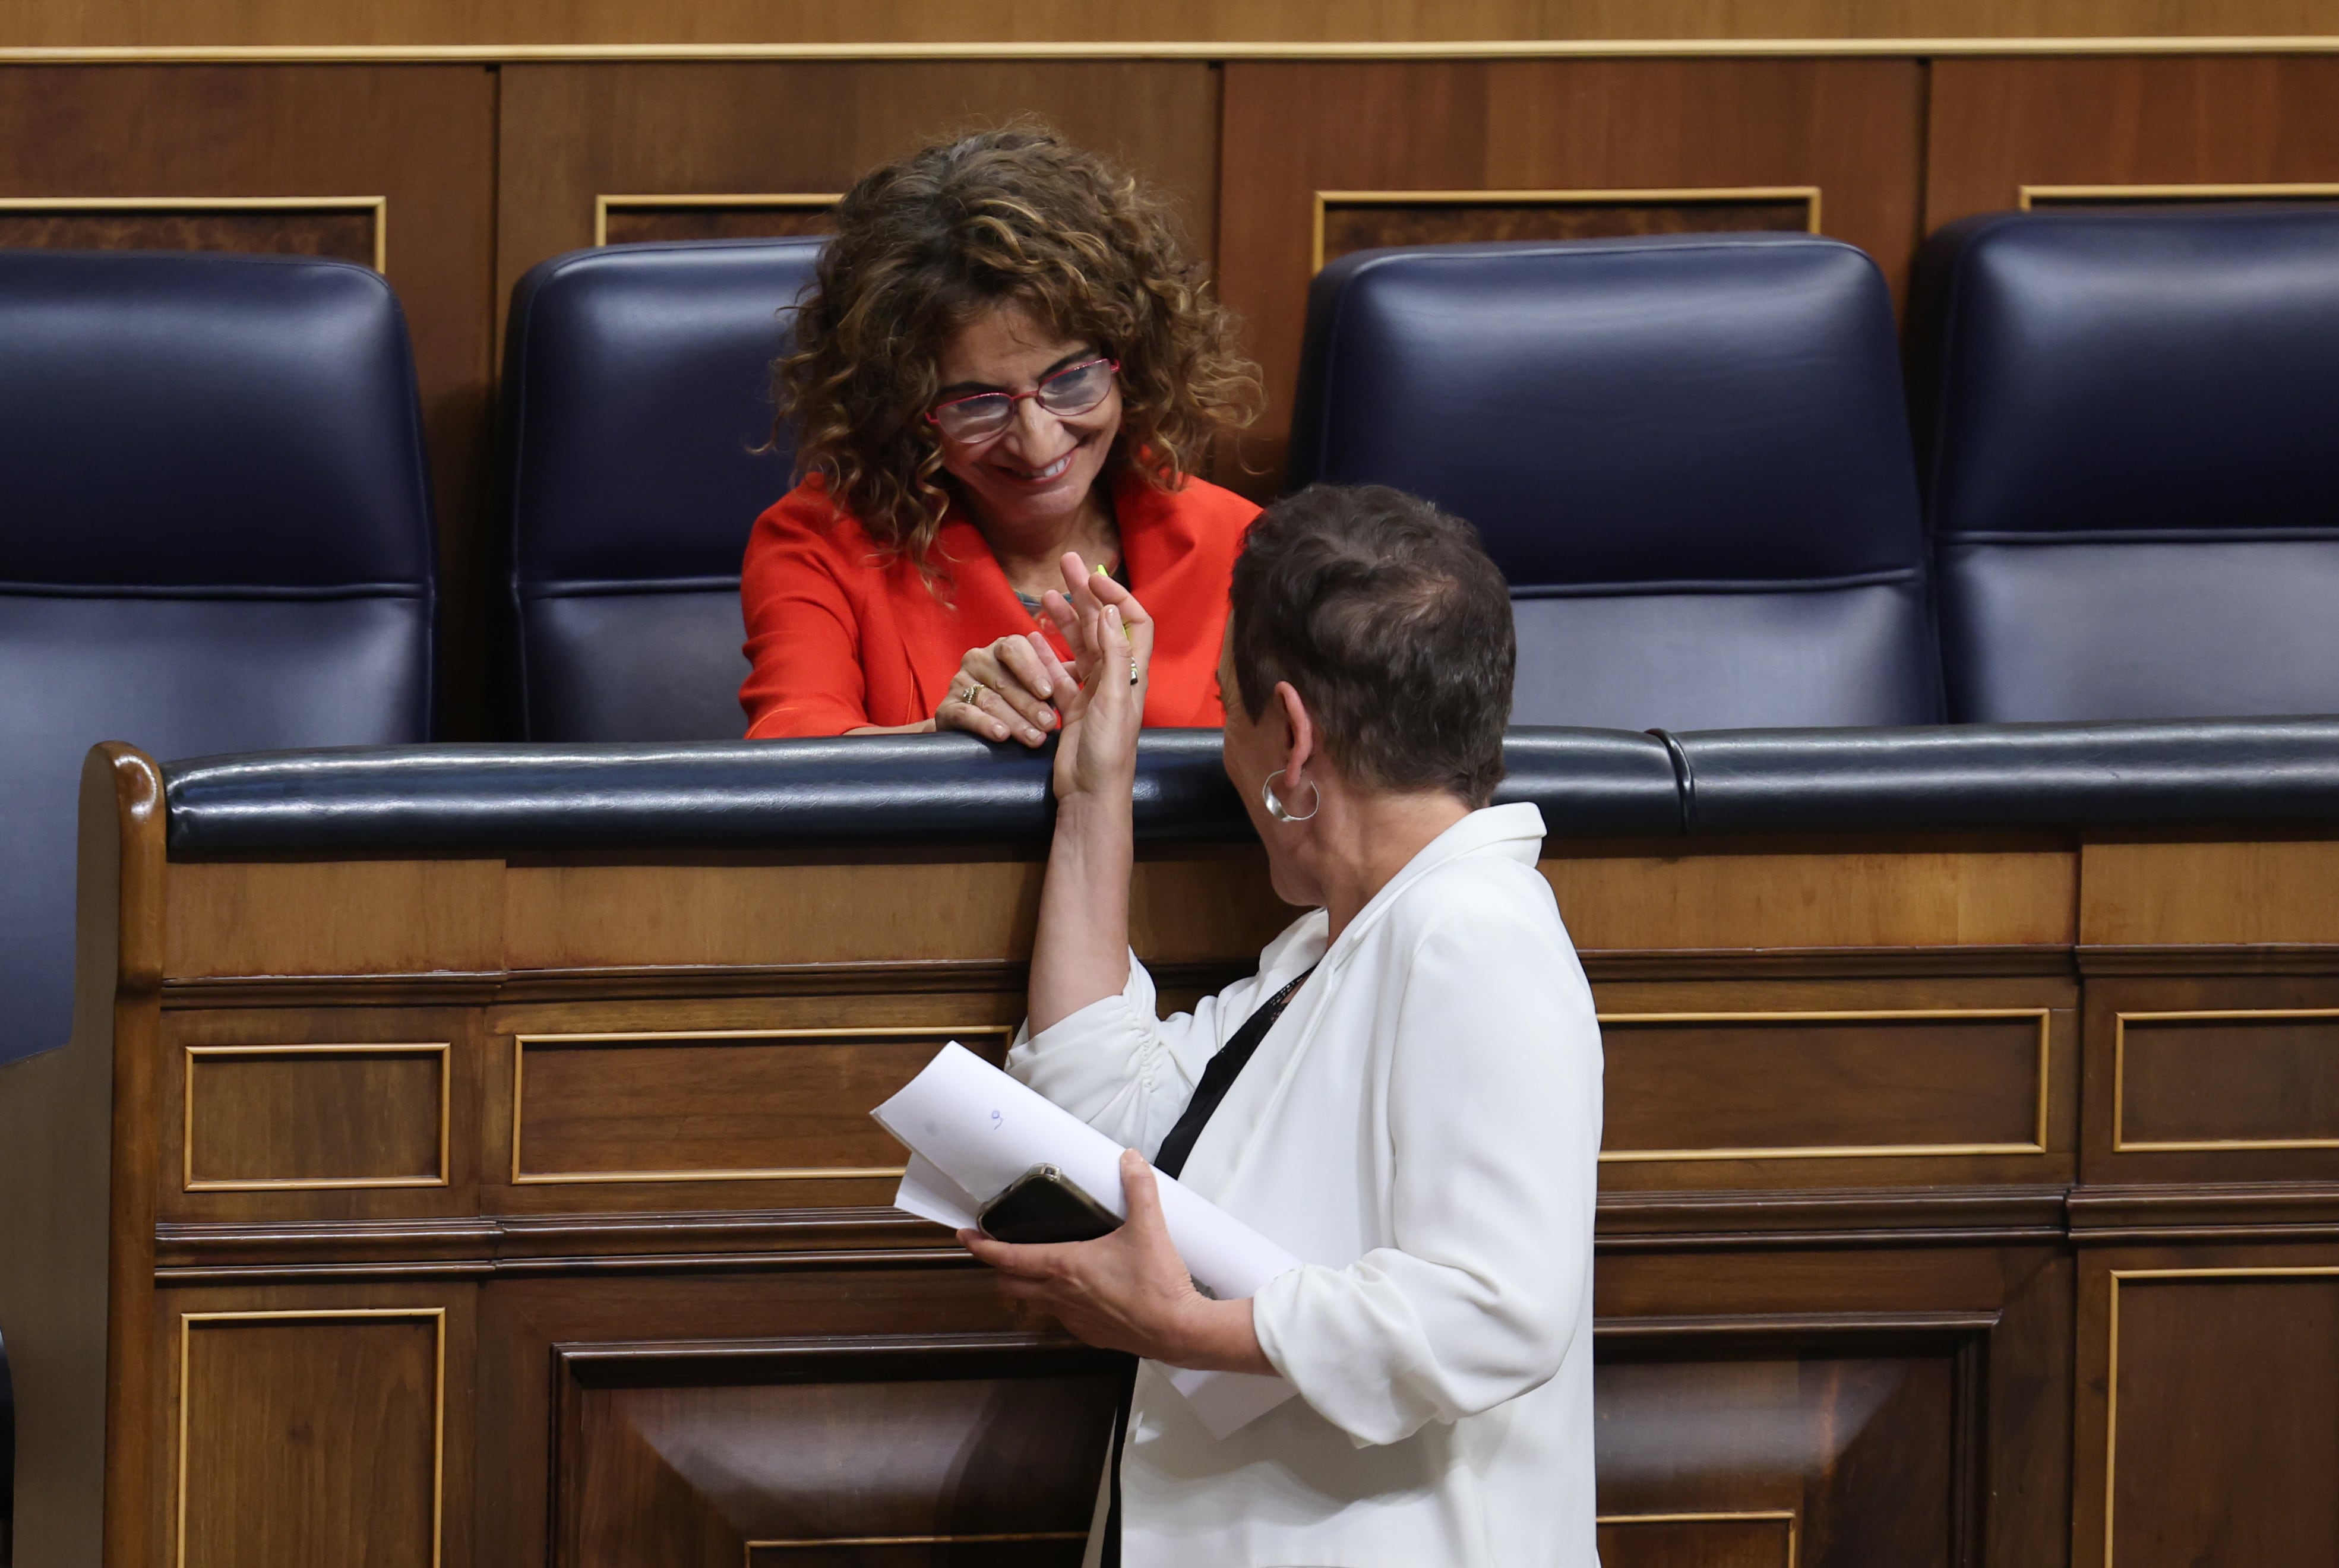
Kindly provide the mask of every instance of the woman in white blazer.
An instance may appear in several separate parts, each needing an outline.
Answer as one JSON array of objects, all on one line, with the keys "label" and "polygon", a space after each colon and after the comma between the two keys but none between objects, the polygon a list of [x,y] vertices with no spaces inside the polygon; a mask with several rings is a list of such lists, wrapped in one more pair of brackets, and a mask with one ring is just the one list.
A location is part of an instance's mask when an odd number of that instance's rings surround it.
[{"label": "woman in white blazer", "polygon": [[[1603,1064],[1590,992],[1536,858],[1545,826],[1533,804],[1488,805],[1499,776],[1515,656],[1507,589],[1469,527],[1395,490],[1318,487],[1279,502],[1253,523],[1237,567],[1219,679],[1226,700],[1225,764],[1264,843],[1278,895],[1308,910],[1263,951],[1258,973],[1166,1021],[1127,939],[1135,745],[1152,626],[1129,591],[1065,558],[1068,594],[1049,596],[1081,664],[1054,765],[1059,813],[1042,897],[1026,1027],[1007,1063],[1021,1080],[1121,1142],[1130,1221],[1101,1241],[1021,1247],[963,1233],[1012,1296],[1044,1307],[1083,1340],[1142,1358],[1100,1493],[1087,1562],[1139,1568],[1593,1567],[1594,1549],[1591,1257]],[[1162,1224],[1142,1154],[1304,1260],[1247,1300],[1211,1301],[1191,1285]],[[1285,1378],[1298,1394],[1223,1438],[1213,1437],[1164,1375],[1165,1366],[1245,1372]]]}]

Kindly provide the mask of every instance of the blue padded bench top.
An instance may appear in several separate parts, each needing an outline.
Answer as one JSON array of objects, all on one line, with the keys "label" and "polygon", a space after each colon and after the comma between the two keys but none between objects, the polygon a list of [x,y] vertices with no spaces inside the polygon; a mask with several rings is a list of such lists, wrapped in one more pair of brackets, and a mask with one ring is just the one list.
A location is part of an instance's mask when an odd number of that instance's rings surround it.
[{"label": "blue padded bench top", "polygon": [[[166,765],[170,853],[184,857],[353,851],[712,846],[749,848],[1040,843],[1050,830],[1049,755],[956,735],[749,743],[590,746],[449,745],[327,750],[202,759]],[[2339,816],[2339,717],[2277,720],[1694,732],[1672,736],[1584,729],[1514,729],[1505,745],[1510,772],[1496,799],[1536,803],[1555,838],[1752,832],[2329,820]],[[1249,826],[1221,771],[1217,731],[1149,731],[1140,745],[1137,826],[1141,840],[1246,839]]]}]

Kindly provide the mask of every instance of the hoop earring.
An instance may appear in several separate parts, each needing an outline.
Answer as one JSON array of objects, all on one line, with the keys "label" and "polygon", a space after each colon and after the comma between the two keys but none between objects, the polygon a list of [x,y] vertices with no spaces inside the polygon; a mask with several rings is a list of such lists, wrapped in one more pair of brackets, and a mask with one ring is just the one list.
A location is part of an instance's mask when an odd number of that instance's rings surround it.
[{"label": "hoop earring", "polygon": [[1279,823],[1305,822],[1311,819],[1320,808],[1320,792],[1313,780],[1306,780],[1311,792],[1311,805],[1305,814],[1293,814],[1274,791],[1275,781],[1283,778],[1286,770],[1278,769],[1262,783],[1261,795],[1264,808],[1271,818]]}]

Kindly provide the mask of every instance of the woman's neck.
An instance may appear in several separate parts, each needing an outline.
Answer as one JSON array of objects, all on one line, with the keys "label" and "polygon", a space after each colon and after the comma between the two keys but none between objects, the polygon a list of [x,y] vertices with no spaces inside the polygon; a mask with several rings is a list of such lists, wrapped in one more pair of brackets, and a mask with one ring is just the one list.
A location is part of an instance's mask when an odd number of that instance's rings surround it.
[{"label": "woman's neck", "polygon": [[1076,551],[1091,565],[1117,565],[1120,554],[1120,538],[1107,488],[1101,480],[1087,494],[1080,507],[1061,518],[1012,528],[999,525],[976,514],[975,521],[1012,588],[1035,597],[1049,588],[1063,587],[1059,561],[1066,551]]},{"label": "woman's neck", "polygon": [[1324,791],[1318,814],[1322,821],[1311,861],[1329,921],[1327,941],[1336,941],[1364,907],[1433,841],[1470,814],[1471,807],[1444,790],[1416,793],[1357,792],[1337,785]]}]

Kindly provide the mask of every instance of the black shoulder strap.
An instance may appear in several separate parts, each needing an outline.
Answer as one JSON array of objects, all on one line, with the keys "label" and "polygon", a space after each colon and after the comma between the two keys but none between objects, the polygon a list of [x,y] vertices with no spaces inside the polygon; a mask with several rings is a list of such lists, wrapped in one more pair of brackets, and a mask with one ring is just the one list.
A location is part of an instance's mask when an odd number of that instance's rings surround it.
[{"label": "black shoulder strap", "polygon": [[[1287,983],[1256,1011],[1210,1060],[1190,1101],[1164,1140],[1153,1162],[1157,1169],[1174,1178],[1179,1175],[1195,1142],[1227,1092],[1315,967]],[[1122,1506],[1120,1472],[1133,1389],[1134,1366],[1124,1380],[1109,1461],[1110,1498],[1101,1560],[1104,1568],[1121,1568]]]},{"label": "black shoulder strap", "polygon": [[1162,1143],[1153,1162],[1158,1169],[1174,1178],[1179,1176],[1202,1130],[1234,1082],[1296,993],[1313,971],[1314,966],[1288,982],[1259,1007],[1209,1060],[1191,1100]]}]

